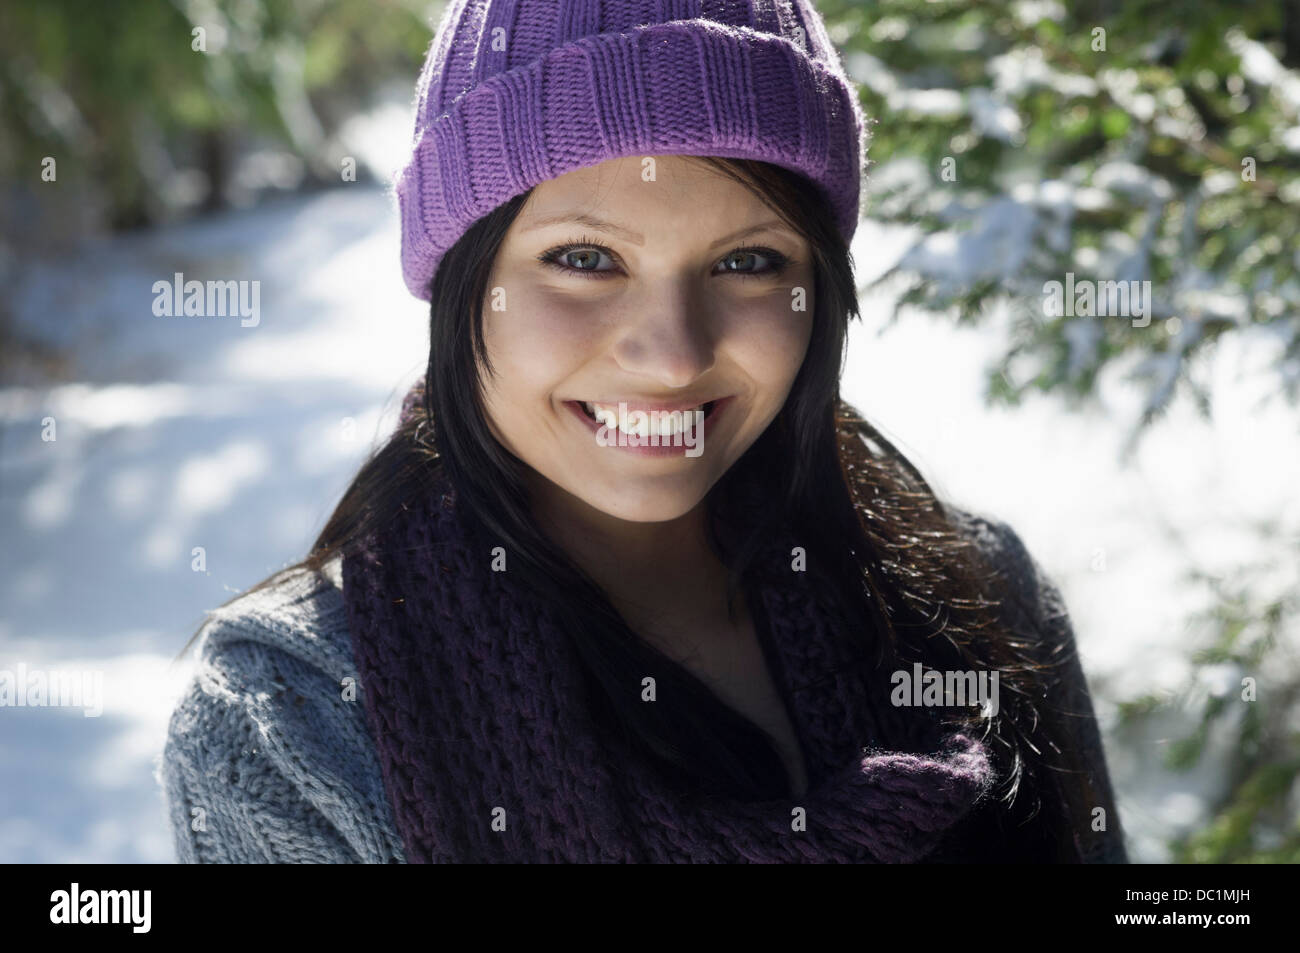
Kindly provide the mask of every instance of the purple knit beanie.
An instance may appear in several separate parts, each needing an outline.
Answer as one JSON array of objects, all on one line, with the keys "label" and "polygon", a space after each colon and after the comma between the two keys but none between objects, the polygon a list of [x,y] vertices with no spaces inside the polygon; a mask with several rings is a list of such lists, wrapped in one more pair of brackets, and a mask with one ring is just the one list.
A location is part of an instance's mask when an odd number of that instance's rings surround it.
[{"label": "purple knit beanie", "polygon": [[613,158],[635,155],[674,154],[759,159],[802,173],[826,194],[846,242],[856,231],[865,125],[857,97],[811,0],[451,0],[439,25],[419,81],[413,154],[396,182],[402,225],[402,268],[409,291],[425,301],[441,257],[477,219],[540,182]]}]

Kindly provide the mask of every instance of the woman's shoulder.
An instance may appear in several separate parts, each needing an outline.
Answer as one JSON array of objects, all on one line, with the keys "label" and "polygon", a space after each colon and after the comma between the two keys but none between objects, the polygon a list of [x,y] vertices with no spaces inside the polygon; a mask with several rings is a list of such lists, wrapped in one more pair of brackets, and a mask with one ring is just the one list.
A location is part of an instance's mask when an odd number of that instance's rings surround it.
[{"label": "woman's shoulder", "polygon": [[1083,669],[1073,625],[1059,587],[1029,551],[1018,533],[1005,520],[948,504],[945,508],[953,524],[974,543],[990,570],[998,577],[999,614],[1018,634],[1032,636],[1026,644],[1049,675],[1045,698],[1057,718],[1064,742],[1075,748],[1087,770],[1078,780],[1073,823],[1078,850],[1085,862],[1127,863],[1127,853],[1089,683]]},{"label": "woman's shoulder", "polygon": [[1006,589],[1010,595],[1039,609],[1064,611],[1059,589],[1037,560],[1032,556],[1021,537],[1008,521],[981,511],[945,502],[944,511],[960,533],[972,543],[988,567],[1006,584]]},{"label": "woman's shoulder", "polygon": [[[983,564],[993,575],[1000,613],[1004,621],[1021,634],[1037,636],[1031,644],[1045,665],[1058,666],[1069,660],[1077,660],[1077,642],[1066,604],[1060,588],[1055,580],[1031,553],[1017,531],[1005,520],[976,510],[945,504],[945,510],[951,522],[979,553]],[[1065,675],[1082,677],[1082,672],[1076,667],[1066,666]]]},{"label": "woman's shoulder", "polygon": [[[344,677],[352,673],[351,652],[342,594],[341,559],[336,557],[318,570],[296,566],[270,577],[265,583],[208,612],[200,634],[199,654],[201,663],[212,664],[233,654],[248,653],[249,648],[259,647],[275,651],[250,653],[259,661],[281,654],[298,662],[296,671],[309,670]],[[241,678],[254,678],[262,673],[257,665],[231,673]]]},{"label": "woman's shoulder", "polygon": [[209,613],[200,631],[195,670],[171,717],[158,775],[166,790],[178,856],[182,861],[251,862],[267,861],[380,862],[401,858],[401,847],[388,820],[389,808],[366,722],[352,656],[341,589],[341,564],[337,558],[319,570],[292,568]]},{"label": "woman's shoulder", "polygon": [[1078,645],[1066,603],[1056,582],[1031,553],[1017,531],[1005,520],[977,510],[944,503],[944,512],[959,535],[972,545],[979,557],[979,569],[991,578],[984,588],[986,595],[996,601],[998,615],[1003,623],[1018,636],[1039,662],[1087,693],[1082,671],[1078,663]]}]

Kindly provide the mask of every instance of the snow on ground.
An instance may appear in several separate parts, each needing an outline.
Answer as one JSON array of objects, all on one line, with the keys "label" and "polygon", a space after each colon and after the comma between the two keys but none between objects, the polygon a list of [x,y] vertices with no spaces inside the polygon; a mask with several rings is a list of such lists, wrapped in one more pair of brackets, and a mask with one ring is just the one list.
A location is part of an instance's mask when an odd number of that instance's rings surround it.
[{"label": "snow on ground", "polygon": [[[395,216],[382,190],[359,186],[94,246],[76,260],[48,263],[15,290],[19,316],[77,355],[80,382],[42,391],[0,390],[0,526],[7,544],[0,555],[0,669],[103,673],[103,715],[89,718],[74,708],[6,708],[0,715],[0,859],[7,861],[171,861],[174,855],[153,770],[172,708],[189,674],[191,659],[175,659],[209,610],[304,554],[376,436],[392,427],[401,394],[423,370],[428,312],[401,285]],[[239,317],[156,317],[152,285],[181,271],[187,279],[260,280],[260,322],[244,328]],[[46,417],[55,419],[55,441],[40,439]],[[194,571],[194,547],[203,547],[204,571]]]},{"label": "snow on ground", "polygon": [[[392,427],[400,396],[422,370],[427,339],[425,306],[405,293],[398,267],[398,226],[388,197],[378,189],[357,185],[206,221],[97,244],[75,259],[47,263],[11,292],[19,318],[69,349],[79,361],[78,382],[42,391],[0,389],[0,527],[9,544],[0,551],[0,669],[99,672],[103,680],[103,715],[89,719],[76,709],[8,708],[0,716],[0,861],[167,862],[175,856],[153,767],[191,663],[174,659],[210,609],[304,554],[374,439]],[[896,439],[944,495],[1009,521],[1066,595],[1105,731],[1113,719],[1112,701],[1180,678],[1181,623],[1196,598],[1180,578],[1189,550],[1205,566],[1232,567],[1241,543],[1233,528],[1248,516],[1300,518],[1287,492],[1300,468],[1292,418],[1279,410],[1258,412],[1245,385],[1223,385],[1220,416],[1206,425],[1178,412],[1144,443],[1133,468],[1121,469],[1117,457],[1135,399],[1117,391],[1104,412],[1071,416],[1046,401],[1008,412],[983,408],[981,371],[993,345],[990,335],[916,317],[878,337],[888,302],[873,297],[853,333],[844,394]],[[1150,750],[1121,748],[1108,736],[1111,761],[1136,859],[1162,859],[1157,841],[1176,826],[1196,823],[1205,776],[1172,781],[1153,768]],[[178,271],[188,278],[261,281],[261,320],[244,328],[238,318],[154,316],[152,284]],[[862,278],[897,257],[901,236],[864,224],[854,245]],[[1254,353],[1246,349],[1221,361],[1224,377]],[[57,440],[40,439],[46,417],[55,419]],[[206,566],[194,571],[194,547],[202,547]]]}]

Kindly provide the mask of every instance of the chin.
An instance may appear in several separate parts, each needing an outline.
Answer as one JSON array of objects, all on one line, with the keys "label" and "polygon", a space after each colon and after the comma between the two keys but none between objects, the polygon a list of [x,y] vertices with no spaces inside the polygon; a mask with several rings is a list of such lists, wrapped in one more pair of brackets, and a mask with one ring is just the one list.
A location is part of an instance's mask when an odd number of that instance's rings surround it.
[{"label": "chin", "polygon": [[637,485],[603,488],[589,486],[581,487],[566,487],[567,491],[592,508],[614,518],[631,522],[648,523],[672,521],[686,515],[702,502],[709,489],[709,485],[700,485],[696,477],[683,481],[663,478],[634,481]]},{"label": "chin", "polygon": [[598,507],[607,515],[611,517],[634,523],[658,523],[667,522],[678,519],[687,514],[692,509],[693,505],[678,507],[666,506],[661,504],[653,506],[628,508],[616,505]]}]

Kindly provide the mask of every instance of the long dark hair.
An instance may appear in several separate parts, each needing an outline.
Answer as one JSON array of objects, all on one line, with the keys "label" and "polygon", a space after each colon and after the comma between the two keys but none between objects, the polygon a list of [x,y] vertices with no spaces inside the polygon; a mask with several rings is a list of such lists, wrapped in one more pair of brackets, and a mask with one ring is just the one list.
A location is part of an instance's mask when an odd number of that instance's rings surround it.
[{"label": "long dark hair", "polygon": [[[996,575],[915,467],[838,395],[849,320],[859,314],[851,255],[820,190],[804,176],[764,162],[708,157],[701,160],[749,188],[809,241],[815,273],[813,326],[807,353],[781,412],[706,497],[713,544],[728,569],[728,604],[752,582],[756,556],[773,532],[790,528],[809,555],[808,571],[821,605],[845,621],[844,631],[858,634],[862,658],[884,667],[923,659],[934,669],[1000,671],[1000,711],[993,717],[958,707],[950,720],[991,744],[1000,781],[998,798],[1025,820],[1045,810],[1057,825],[1065,820],[1044,753],[1058,749],[1036,703],[1044,696],[1040,669],[1023,636],[998,623]],[[482,305],[496,252],[531,191],[512,199],[477,221],[443,257],[432,285],[428,367],[411,413],[362,466],[304,560],[257,584],[255,592],[297,569],[320,570],[389,523],[446,477],[478,534],[509,552],[512,578],[553,609],[571,636],[587,675],[590,702],[601,724],[636,746],[678,778],[711,792],[749,799],[788,795],[789,781],[772,739],[630,630],[603,592],[538,526],[531,515],[524,465],[497,442],[487,425],[481,400],[481,375],[493,373],[482,334]],[[644,705],[635,690],[647,673],[655,675],[661,695],[680,701],[671,705]],[[745,509],[742,530],[724,537],[726,508],[756,498],[763,504]],[[1066,767],[1078,769],[1077,752],[1065,748]]]}]

